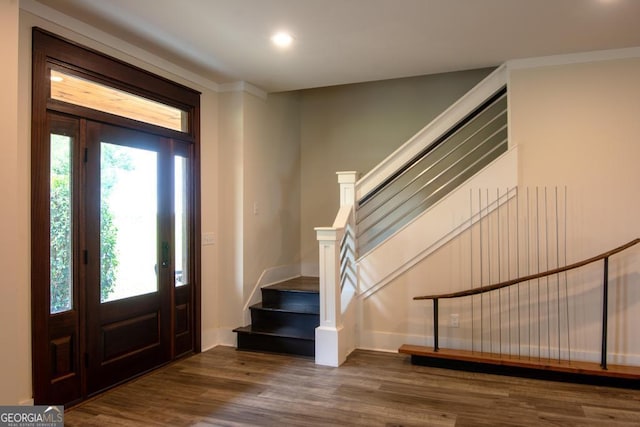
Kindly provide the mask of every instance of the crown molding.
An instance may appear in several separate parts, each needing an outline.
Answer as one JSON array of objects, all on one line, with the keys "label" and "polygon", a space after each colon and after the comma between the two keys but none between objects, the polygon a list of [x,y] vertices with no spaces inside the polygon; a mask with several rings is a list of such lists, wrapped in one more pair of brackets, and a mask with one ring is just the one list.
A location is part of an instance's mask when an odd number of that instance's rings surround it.
[{"label": "crown molding", "polygon": [[[69,16],[33,0],[19,0],[20,9],[32,14],[50,23],[66,29],[69,33],[61,35],[77,41],[88,39],[105,47],[105,51],[115,51],[123,55],[132,57],[144,63],[164,71],[183,80],[193,83],[203,88],[218,92],[220,85],[216,82],[177,65],[160,57],[150,53],[128,42],[96,28],[77,19]],[[58,31],[54,28],[49,30]]]},{"label": "crown molding", "polygon": [[229,83],[224,83],[219,85],[219,92],[245,92],[253,95],[265,100],[268,98],[268,93],[256,86],[244,81],[239,81],[235,82]]},{"label": "crown molding", "polygon": [[508,69],[512,70],[574,64],[625,59],[640,58],[640,47],[625,48],[576,53],[519,59],[509,60],[506,63]]}]

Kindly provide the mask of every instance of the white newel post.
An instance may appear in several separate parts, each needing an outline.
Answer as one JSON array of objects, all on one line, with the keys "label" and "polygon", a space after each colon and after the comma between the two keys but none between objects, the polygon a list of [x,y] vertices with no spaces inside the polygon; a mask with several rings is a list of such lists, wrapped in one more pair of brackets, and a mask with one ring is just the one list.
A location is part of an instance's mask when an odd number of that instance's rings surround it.
[{"label": "white newel post", "polygon": [[357,172],[353,171],[347,171],[345,172],[337,172],[338,177],[338,181],[340,188],[340,206],[355,205],[355,185],[357,178]]},{"label": "white newel post", "polygon": [[[340,271],[340,244],[344,235],[346,226],[351,222],[352,218],[345,218],[339,213],[332,227],[315,227],[319,244],[320,301],[320,324],[315,333],[316,343],[315,360],[316,364],[339,367],[346,359],[347,344],[342,317]],[[355,192],[356,172],[337,172],[340,189],[340,204],[341,208],[355,205]],[[353,209],[351,209],[349,214],[353,217]]]},{"label": "white newel post", "polygon": [[315,228],[319,244],[320,280],[320,324],[315,333],[316,343],[315,360],[316,364],[331,366],[338,366],[345,361],[340,359],[341,349],[341,340],[343,329],[340,300],[339,255],[339,246],[343,231],[328,227]]}]

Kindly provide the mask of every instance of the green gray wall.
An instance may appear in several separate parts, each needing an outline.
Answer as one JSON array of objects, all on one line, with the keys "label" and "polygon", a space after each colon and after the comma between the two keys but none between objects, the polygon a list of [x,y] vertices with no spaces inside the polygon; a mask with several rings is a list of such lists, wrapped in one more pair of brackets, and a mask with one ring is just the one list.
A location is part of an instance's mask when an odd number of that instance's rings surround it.
[{"label": "green gray wall", "polygon": [[474,70],[314,89],[301,91],[300,141],[301,149],[301,242],[302,272],[306,275],[317,275],[318,249],[314,228],[320,226],[331,226],[338,209],[339,197],[336,171],[356,171],[363,175],[405,142],[492,71],[492,69]]}]

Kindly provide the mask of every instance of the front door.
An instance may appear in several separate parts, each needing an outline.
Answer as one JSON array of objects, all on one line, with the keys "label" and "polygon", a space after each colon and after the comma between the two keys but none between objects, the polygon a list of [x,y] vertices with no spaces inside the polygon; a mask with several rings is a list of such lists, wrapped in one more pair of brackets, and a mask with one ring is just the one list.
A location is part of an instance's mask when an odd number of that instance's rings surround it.
[{"label": "front door", "polygon": [[175,275],[172,248],[171,199],[173,184],[169,153],[170,141],[153,135],[89,121],[86,127],[87,142],[86,159],[86,254],[87,372],[87,391],[88,395],[171,360],[171,306],[173,279]]},{"label": "front door", "polygon": [[75,404],[103,390],[193,351],[199,351],[199,274],[199,155],[200,96],[198,92],[36,28],[33,35],[31,181],[31,273],[33,386],[35,404]]},{"label": "front door", "polygon": [[35,368],[44,380],[36,384],[36,404],[65,404],[75,402],[161,365],[194,349],[192,249],[192,195],[190,181],[192,151],[188,143],[140,131],[80,118],[50,113],[48,119],[50,145],[49,164],[49,282],[46,314],[38,306],[39,323],[48,325],[46,342],[37,341]]}]

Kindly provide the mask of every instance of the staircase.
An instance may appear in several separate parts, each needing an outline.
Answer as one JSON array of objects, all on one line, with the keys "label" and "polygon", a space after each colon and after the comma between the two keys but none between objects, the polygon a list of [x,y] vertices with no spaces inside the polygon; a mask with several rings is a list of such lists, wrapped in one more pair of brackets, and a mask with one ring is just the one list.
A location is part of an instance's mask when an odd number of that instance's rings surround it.
[{"label": "staircase", "polygon": [[250,306],[251,318],[251,325],[233,329],[237,334],[237,350],[283,353],[313,357],[315,353],[315,328],[319,326],[319,277],[299,277],[261,288],[262,302]]}]

